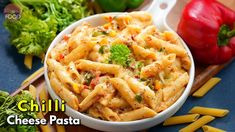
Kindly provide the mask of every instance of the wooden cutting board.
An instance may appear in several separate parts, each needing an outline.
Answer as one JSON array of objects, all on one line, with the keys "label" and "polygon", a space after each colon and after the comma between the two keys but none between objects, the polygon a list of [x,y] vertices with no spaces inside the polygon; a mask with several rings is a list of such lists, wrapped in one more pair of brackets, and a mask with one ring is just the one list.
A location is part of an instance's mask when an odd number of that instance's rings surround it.
[{"label": "wooden cutting board", "polygon": [[[229,64],[229,63],[222,65],[208,65],[210,66],[204,65],[200,65],[196,63],[196,74],[195,79],[191,92],[192,93],[199,88],[207,81],[212,77],[214,76],[220,71],[227,65]],[[182,10],[189,0],[178,0],[177,4],[175,6],[168,16],[167,18],[167,22],[170,27],[175,30],[176,30],[179,20],[180,19]],[[28,85],[31,84],[32,84],[37,87],[37,93],[40,93],[41,88],[45,85],[45,81],[43,76],[41,75],[44,73],[40,73],[37,77],[34,78],[26,84],[22,86],[16,91],[13,93],[11,94],[14,95],[18,94],[21,90],[26,89],[28,89]],[[81,125],[79,126],[65,126],[67,132],[68,131],[74,132],[72,131],[83,132],[90,132],[97,131]],[[235,0],[219,0],[220,2],[224,4],[228,7],[234,10],[235,10]],[[48,117],[51,114],[55,115],[59,117],[66,117],[66,115],[64,113],[60,112],[50,112],[44,117]],[[140,8],[136,10],[139,10],[145,8],[150,5],[152,0],[145,0],[145,2],[143,6]],[[56,131],[54,128],[53,126],[53,130]]]}]

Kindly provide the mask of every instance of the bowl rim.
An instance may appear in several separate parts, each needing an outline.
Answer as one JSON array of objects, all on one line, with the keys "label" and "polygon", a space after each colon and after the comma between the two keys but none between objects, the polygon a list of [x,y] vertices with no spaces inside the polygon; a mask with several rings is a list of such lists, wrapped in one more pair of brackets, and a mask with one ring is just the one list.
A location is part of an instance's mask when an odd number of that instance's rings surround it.
[{"label": "bowl rim", "polygon": [[[130,121],[116,122],[112,121],[108,121],[94,118],[81,112],[75,110],[66,104],[66,109],[69,109],[69,111],[73,112],[78,115],[78,117],[84,116],[83,117],[96,122],[102,123],[108,125],[127,125],[143,123],[151,121],[157,118],[159,118],[168,114],[175,108],[180,104],[180,102],[184,101],[185,98],[186,100],[188,96],[192,87],[195,75],[195,66],[193,57],[188,47],[178,34],[174,31],[167,26],[169,25],[165,25],[167,29],[168,30],[173,31],[179,38],[183,46],[187,52],[187,55],[190,57],[191,65],[189,72],[189,80],[187,86],[186,86],[184,91],[178,99],[170,106],[166,109],[159,113],[157,113],[157,115],[151,118],[147,118],[138,120]],[[50,96],[54,96],[50,94],[54,94],[55,98],[61,101],[61,99],[55,92],[51,87],[48,75],[48,70],[46,60],[47,62],[49,52],[62,40],[63,36],[67,34],[67,33],[71,33],[73,29],[74,29],[83,22],[96,17],[102,17],[108,15],[116,15],[125,14],[128,12],[114,12],[110,13],[105,13],[93,15],[79,20],[73,23],[68,26],[55,37],[51,43],[46,53],[44,63],[44,75],[46,82],[47,88],[49,92]],[[182,107],[181,105],[180,109]]]}]

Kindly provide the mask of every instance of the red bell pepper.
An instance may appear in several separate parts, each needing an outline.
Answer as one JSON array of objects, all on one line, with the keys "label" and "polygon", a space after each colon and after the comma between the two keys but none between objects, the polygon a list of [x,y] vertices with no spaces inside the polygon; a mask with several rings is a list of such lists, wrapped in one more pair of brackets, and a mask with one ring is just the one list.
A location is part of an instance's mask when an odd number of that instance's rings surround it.
[{"label": "red bell pepper", "polygon": [[235,56],[235,12],[215,0],[191,0],[186,6],[183,11],[182,17],[178,26],[177,32],[187,44],[191,50],[194,57],[197,61],[207,64],[219,64],[224,63],[228,61]]}]

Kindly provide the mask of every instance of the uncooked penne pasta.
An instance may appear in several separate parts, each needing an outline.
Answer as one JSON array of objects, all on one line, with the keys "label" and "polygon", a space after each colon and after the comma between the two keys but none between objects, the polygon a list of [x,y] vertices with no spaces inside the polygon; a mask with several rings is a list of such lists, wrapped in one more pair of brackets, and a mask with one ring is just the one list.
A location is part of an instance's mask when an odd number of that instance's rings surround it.
[{"label": "uncooked penne pasta", "polygon": [[190,132],[194,131],[198,129],[204,125],[210,122],[216,118],[212,116],[204,116],[200,118],[194,122],[183,128],[178,131],[181,132]]},{"label": "uncooked penne pasta", "polygon": [[208,81],[200,88],[195,92],[194,92],[192,96],[197,97],[202,97],[203,96],[211,89],[219,82],[222,80],[219,78],[214,78],[216,77],[212,78]]},{"label": "uncooked penne pasta", "polygon": [[28,83],[35,78],[40,75],[43,74],[44,68],[45,67],[42,67],[28,77],[21,83],[21,86],[27,83]]},{"label": "uncooked penne pasta", "polygon": [[93,62],[88,60],[82,60],[82,59],[78,61],[76,65],[77,68],[83,70],[88,71],[95,70],[103,72],[101,73],[105,73],[116,74],[114,75],[118,74],[121,67],[119,65],[111,64],[106,64],[97,62]]},{"label": "uncooked penne pasta", "polygon": [[60,125],[56,124],[55,127],[56,125],[56,131],[59,132],[66,132],[65,127],[64,125]]},{"label": "uncooked penne pasta", "polygon": [[227,132],[221,129],[210,126],[206,125],[202,126],[203,131],[206,132]]},{"label": "uncooked penne pasta", "polygon": [[141,107],[143,108],[135,109],[135,110],[120,114],[120,117],[122,121],[129,121],[141,119],[146,118],[154,117],[157,113],[151,109],[147,107]]},{"label": "uncooked penne pasta", "polygon": [[105,90],[106,85],[104,84],[98,84],[90,94],[82,101],[79,105],[81,111],[84,111],[98,100],[96,97],[101,93],[104,88]]},{"label": "uncooked penne pasta", "polygon": [[35,87],[36,86],[30,85],[29,87],[29,91],[35,101],[37,95],[37,91]]},{"label": "uncooked penne pasta", "polygon": [[187,115],[175,116],[169,118],[165,120],[163,124],[164,126],[173,125],[187,123],[193,122],[197,120],[200,116],[199,114],[191,114]]},{"label": "uncooked penne pasta", "polygon": [[186,50],[182,47],[172,44],[171,44],[168,42],[157,38],[151,35],[148,35],[145,39],[146,43],[150,46],[159,50],[161,49],[165,50],[169,53],[174,53],[178,56],[180,57],[184,57],[188,55],[187,54]]},{"label": "uncooked penne pasta", "polygon": [[[44,83],[43,82],[41,90],[39,94],[39,97],[40,101],[45,100],[45,102],[48,102],[49,97],[48,92],[46,88],[46,84]],[[46,105],[46,109],[44,111],[43,109],[41,110],[46,112],[43,112],[43,115],[46,115],[48,111],[48,105]]]},{"label": "uncooked penne pasta", "polygon": [[133,92],[129,87],[127,83],[123,80],[119,78],[111,78],[110,81],[111,84],[119,91],[121,95],[132,107],[132,108],[137,109],[135,108],[140,108],[142,105],[140,103],[139,104],[135,98],[135,94]]},{"label": "uncooked penne pasta", "polygon": [[32,67],[33,57],[32,55],[25,55],[24,61],[24,65],[29,69],[33,68]]},{"label": "uncooked penne pasta", "polygon": [[[49,124],[45,124],[47,125],[39,125],[40,127],[41,132],[52,132],[53,130]],[[45,119],[41,111],[40,110],[37,114],[37,118],[41,119]]]},{"label": "uncooked penne pasta", "polygon": [[217,117],[223,117],[229,113],[229,110],[225,109],[212,108],[204,107],[196,106],[192,108],[189,112],[190,113],[195,113],[203,115],[209,115]]}]

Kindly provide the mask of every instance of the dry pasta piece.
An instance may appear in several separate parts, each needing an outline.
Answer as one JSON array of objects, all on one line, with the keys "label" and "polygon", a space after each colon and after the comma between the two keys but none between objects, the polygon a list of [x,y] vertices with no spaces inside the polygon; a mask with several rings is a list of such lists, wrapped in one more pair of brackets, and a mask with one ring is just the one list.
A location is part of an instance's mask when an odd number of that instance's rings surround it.
[{"label": "dry pasta piece", "polygon": [[66,132],[65,127],[64,125],[60,125],[56,124],[55,127],[56,125],[56,131],[59,132]]},{"label": "dry pasta piece", "polygon": [[43,74],[44,68],[45,67],[42,67],[28,77],[21,83],[21,86],[27,83],[28,83],[33,79],[39,75]]},{"label": "dry pasta piece", "polygon": [[106,64],[98,62],[93,62],[88,60],[84,60],[83,59],[79,60],[76,64],[76,67],[79,69],[87,71],[95,70],[100,71],[103,73],[106,73],[115,74],[115,75],[119,73],[119,70],[122,68],[118,65],[110,64]]},{"label": "dry pasta piece", "polygon": [[192,96],[197,97],[202,97],[203,96],[211,89],[219,82],[222,80],[219,78],[211,78],[210,80],[205,83],[202,87],[195,92],[194,92]]},{"label": "dry pasta piece", "polygon": [[33,68],[32,67],[33,56],[31,55],[25,55],[24,61],[24,65],[29,69]]},{"label": "dry pasta piece", "polygon": [[[39,94],[39,97],[40,101],[45,100],[45,102],[48,102],[49,97],[48,92],[46,89],[46,86],[45,85],[47,84],[43,83],[42,86],[42,88]],[[48,111],[48,105],[46,105],[46,109],[44,113],[43,111],[43,115],[46,115]]]},{"label": "dry pasta piece", "polygon": [[212,116],[204,116],[200,118],[194,122],[183,128],[178,131],[181,132],[190,132],[194,131],[198,129],[204,125],[210,122],[216,118]]},{"label": "dry pasta piece", "polygon": [[163,124],[164,126],[173,125],[185,123],[188,123],[196,121],[200,116],[199,114],[191,114],[187,115],[184,115],[171,117],[165,120]]},{"label": "dry pasta piece", "polygon": [[29,87],[29,91],[35,101],[37,95],[37,91],[35,87],[36,86],[30,85]]},{"label": "dry pasta piece", "polygon": [[168,42],[157,38],[151,35],[147,35],[147,38],[146,36],[145,40],[149,46],[150,46],[157,49],[158,50],[162,49],[169,53],[174,53],[178,56],[180,57],[184,57],[187,56],[187,52],[186,51],[183,47],[172,44],[171,44]]},{"label": "dry pasta piece", "polygon": [[[45,125],[39,125],[42,132],[51,132],[54,130],[49,126],[51,125],[47,124]],[[40,110],[37,114],[37,117],[40,119],[44,119],[44,117],[41,111]]]},{"label": "dry pasta piece", "polygon": [[135,94],[134,93],[129,87],[127,83],[123,79],[117,78],[112,78],[111,77],[110,82],[114,87],[115,88],[118,90],[121,95],[132,107],[132,108],[137,109],[135,108],[140,108],[142,105],[138,102],[137,101],[135,98]]},{"label": "dry pasta piece", "polygon": [[157,113],[151,109],[147,107],[143,107],[135,110],[120,114],[120,117],[122,121],[129,121],[141,119],[146,118],[154,117]]},{"label": "dry pasta piece", "polygon": [[212,108],[204,107],[196,106],[192,108],[189,112],[190,113],[195,113],[203,115],[209,115],[217,117],[223,117],[229,113],[229,110],[225,109]]},{"label": "dry pasta piece", "polygon": [[221,129],[210,126],[206,125],[202,126],[203,131],[206,132],[227,132]]}]

